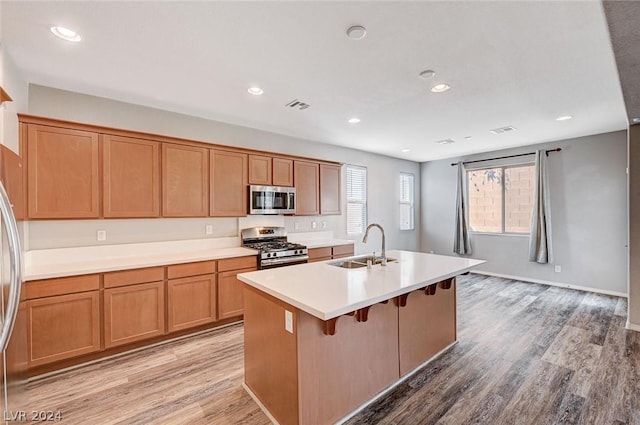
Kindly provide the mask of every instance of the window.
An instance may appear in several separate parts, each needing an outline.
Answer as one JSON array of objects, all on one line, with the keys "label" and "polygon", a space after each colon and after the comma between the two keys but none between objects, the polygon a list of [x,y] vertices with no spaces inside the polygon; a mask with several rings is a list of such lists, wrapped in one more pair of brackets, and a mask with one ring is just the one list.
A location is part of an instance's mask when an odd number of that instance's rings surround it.
[{"label": "window", "polygon": [[363,167],[351,165],[346,165],[347,223],[347,234],[362,234],[367,224],[367,169]]},{"label": "window", "polygon": [[469,209],[469,222],[471,231],[489,233],[499,233],[527,234],[530,232],[535,173],[533,164],[498,167],[484,169],[468,170],[467,174]]},{"label": "window", "polygon": [[412,174],[400,173],[400,197],[399,201],[400,205],[400,230],[414,230],[414,175]]}]

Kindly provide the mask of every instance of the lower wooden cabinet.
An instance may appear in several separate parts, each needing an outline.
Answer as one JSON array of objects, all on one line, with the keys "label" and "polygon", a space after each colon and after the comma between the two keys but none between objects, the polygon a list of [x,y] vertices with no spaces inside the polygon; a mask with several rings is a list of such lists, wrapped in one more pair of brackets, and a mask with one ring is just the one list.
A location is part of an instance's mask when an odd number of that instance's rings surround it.
[{"label": "lower wooden cabinet", "polygon": [[216,276],[211,274],[168,280],[167,293],[168,319],[168,332],[172,332],[197,326],[216,321]]},{"label": "lower wooden cabinet", "polygon": [[100,350],[100,301],[99,290],[94,291],[35,299],[26,302],[27,314],[28,361],[30,366],[36,366],[90,353]]},{"label": "lower wooden cabinet", "polygon": [[104,290],[104,338],[105,348],[121,345],[165,334],[165,318],[164,281],[113,288]]},{"label": "lower wooden cabinet", "polygon": [[254,271],[255,267],[248,269],[223,272],[219,273],[218,280],[218,302],[219,318],[221,319],[239,316],[243,314],[243,283],[237,279],[237,275],[240,273]]},{"label": "lower wooden cabinet", "polygon": [[345,245],[341,245],[325,247],[314,248],[308,249],[309,262],[314,262],[349,257],[354,255],[354,244],[347,244]]}]

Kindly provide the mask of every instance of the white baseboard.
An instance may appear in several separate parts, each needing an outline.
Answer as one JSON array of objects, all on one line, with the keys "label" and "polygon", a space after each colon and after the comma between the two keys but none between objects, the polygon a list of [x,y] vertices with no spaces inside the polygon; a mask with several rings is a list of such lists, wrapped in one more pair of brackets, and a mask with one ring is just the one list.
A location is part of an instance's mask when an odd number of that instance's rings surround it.
[{"label": "white baseboard", "polygon": [[640,332],[640,325],[630,323],[627,319],[625,326],[626,329],[634,331]]},{"label": "white baseboard", "polygon": [[552,286],[573,289],[583,291],[615,296],[624,298],[628,298],[628,294],[620,292],[601,289],[597,288],[581,286],[563,283],[530,278],[490,272],[475,270],[473,270],[472,273],[485,275],[498,277],[515,280],[542,284]]}]

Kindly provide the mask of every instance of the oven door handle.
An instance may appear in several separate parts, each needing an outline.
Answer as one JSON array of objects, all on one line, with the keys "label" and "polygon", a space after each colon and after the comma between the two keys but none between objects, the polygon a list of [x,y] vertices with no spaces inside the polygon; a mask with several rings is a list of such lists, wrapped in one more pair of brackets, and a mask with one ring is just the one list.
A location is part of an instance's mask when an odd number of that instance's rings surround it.
[{"label": "oven door handle", "polygon": [[287,257],[268,259],[262,260],[261,263],[262,266],[267,266],[297,262],[304,261],[308,261],[309,257],[307,254],[303,256]]}]

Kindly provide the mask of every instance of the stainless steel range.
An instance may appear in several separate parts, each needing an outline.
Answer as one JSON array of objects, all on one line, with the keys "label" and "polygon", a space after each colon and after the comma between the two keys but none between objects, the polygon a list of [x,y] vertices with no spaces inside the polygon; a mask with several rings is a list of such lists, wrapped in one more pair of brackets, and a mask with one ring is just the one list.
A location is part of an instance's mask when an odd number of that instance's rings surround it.
[{"label": "stainless steel range", "polygon": [[306,246],[299,244],[288,242],[286,230],[284,227],[255,227],[241,230],[242,246],[249,248],[260,250],[258,269],[265,269],[296,264],[308,263],[308,251]]}]

